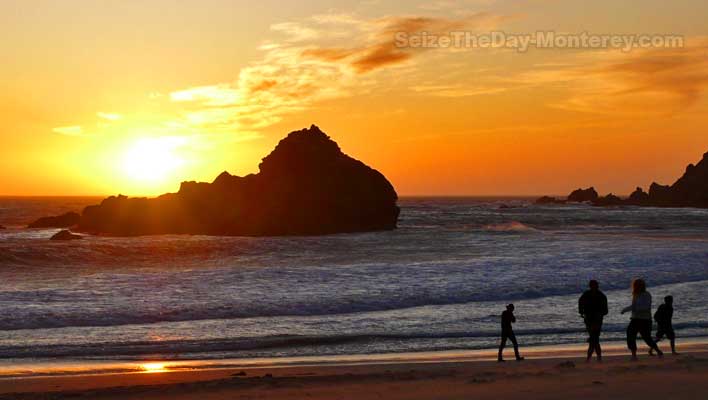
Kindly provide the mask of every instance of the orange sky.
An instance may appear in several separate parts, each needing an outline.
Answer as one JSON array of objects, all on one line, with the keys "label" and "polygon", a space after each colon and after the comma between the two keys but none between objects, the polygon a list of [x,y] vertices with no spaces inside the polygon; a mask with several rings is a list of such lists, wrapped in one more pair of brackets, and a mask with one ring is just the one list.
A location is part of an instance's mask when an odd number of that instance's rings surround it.
[{"label": "orange sky", "polygon": [[[654,180],[670,184],[708,149],[708,25],[708,5],[704,0],[623,2],[609,1],[500,0],[344,1],[259,1],[257,5],[244,1],[36,1],[8,0],[0,3],[0,49],[4,56],[0,68],[0,195],[153,195],[178,189],[180,180],[210,181],[224,169],[238,175],[257,171],[258,163],[286,133],[316,123],[348,153],[385,173],[401,195],[521,195],[564,194],[577,187],[595,185],[600,192],[630,193],[637,185],[647,186]],[[670,34],[686,39],[682,48],[530,49],[524,52],[508,48],[396,48],[394,34],[447,34],[460,31],[481,35],[493,32],[526,33]]]}]

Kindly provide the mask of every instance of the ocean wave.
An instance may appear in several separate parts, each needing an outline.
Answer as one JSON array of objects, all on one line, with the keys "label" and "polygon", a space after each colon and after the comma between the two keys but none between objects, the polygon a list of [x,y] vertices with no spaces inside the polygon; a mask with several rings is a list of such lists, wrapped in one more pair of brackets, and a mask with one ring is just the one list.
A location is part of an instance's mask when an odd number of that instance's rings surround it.
[{"label": "ocean wave", "polygon": [[[83,357],[102,357],[181,354],[190,353],[203,353],[238,352],[264,350],[284,350],[301,347],[318,347],[376,343],[380,345],[387,342],[441,341],[447,340],[482,339],[496,340],[499,336],[499,330],[486,331],[454,331],[430,333],[374,333],[331,335],[278,335],[267,337],[246,337],[210,340],[183,340],[123,342],[70,345],[0,346],[0,358]],[[556,337],[565,335],[584,336],[586,331],[580,327],[576,328],[514,329],[519,338],[547,337]],[[708,329],[708,323],[704,322],[675,324],[674,328],[678,331],[685,330]],[[622,334],[626,329],[626,324],[612,324],[603,326],[603,332],[607,334]],[[702,336],[706,333],[684,333],[681,337]]]},{"label": "ocean wave", "polygon": [[506,232],[519,233],[534,232],[538,232],[539,230],[530,226],[525,224],[518,221],[512,221],[508,222],[495,224],[484,225],[483,229],[491,232]]},{"label": "ocean wave", "polygon": [[[100,308],[96,304],[104,295],[100,293],[81,291],[83,297],[79,303],[75,295],[49,290],[38,290],[29,292],[7,291],[0,292],[0,303],[8,305],[0,317],[0,331],[11,331],[83,327],[113,327],[167,323],[184,323],[215,320],[230,320],[294,318],[359,316],[393,312],[405,314],[426,308],[461,306],[477,307],[481,304],[492,304],[496,302],[523,301],[558,298],[579,293],[576,285],[566,285],[561,287],[505,289],[490,288],[482,292],[470,293],[441,293],[429,296],[412,293],[405,296],[361,297],[355,301],[349,297],[339,298],[332,294],[328,297],[314,298],[307,303],[294,298],[290,301],[282,299],[276,303],[266,299],[260,301],[237,304],[238,300],[233,303],[203,304],[197,301],[179,303],[167,301],[150,305],[148,301],[135,302],[122,307]],[[692,281],[669,279],[654,284],[697,284],[706,280],[702,278]],[[46,304],[43,309],[24,307],[32,302]],[[496,315],[489,315],[475,322],[496,321]],[[612,285],[608,284],[603,286],[607,291]],[[62,305],[73,305],[67,309]]]}]

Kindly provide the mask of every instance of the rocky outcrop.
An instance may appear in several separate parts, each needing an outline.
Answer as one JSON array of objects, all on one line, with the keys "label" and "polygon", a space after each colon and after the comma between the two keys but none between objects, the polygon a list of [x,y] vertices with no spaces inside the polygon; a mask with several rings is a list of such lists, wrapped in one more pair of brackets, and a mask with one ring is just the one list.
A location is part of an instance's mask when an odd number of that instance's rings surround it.
[{"label": "rocky outcrop", "polygon": [[75,225],[79,222],[80,218],[80,214],[74,212],[70,212],[57,216],[44,217],[40,218],[27,226],[29,228],[66,228],[71,227]]},{"label": "rocky outcrop", "polygon": [[535,203],[539,205],[558,204],[565,204],[566,202],[562,200],[560,200],[554,197],[546,196],[542,196],[542,197],[536,200]]},{"label": "rocky outcrop", "polygon": [[644,191],[641,187],[637,187],[636,189],[629,197],[625,202],[631,205],[644,205],[648,204],[650,199],[649,194]]},{"label": "rocky outcrop", "polygon": [[672,186],[663,186],[656,183],[652,184],[649,191],[649,199],[648,204],[656,206],[699,207],[704,208],[708,208],[708,153],[705,153],[700,161],[695,165],[691,164],[687,166],[684,174]]},{"label": "rocky outcrop", "polygon": [[51,237],[50,240],[59,241],[79,240],[83,238],[82,237],[81,235],[74,234],[68,230],[62,230]]},{"label": "rocky outcrop", "polygon": [[570,202],[592,202],[598,199],[599,196],[597,192],[594,187],[591,187],[587,189],[578,189],[574,191],[568,196],[567,201]]},{"label": "rocky outcrop", "polygon": [[626,204],[624,200],[611,193],[605,196],[600,197],[591,204],[598,206],[620,206]]},{"label": "rocky outcrop", "polygon": [[[640,186],[625,200],[611,194],[599,198],[594,188],[574,190],[568,198],[568,202],[583,202],[588,201],[597,206],[611,206],[624,205],[666,207],[687,207],[708,208],[708,153],[704,153],[702,160],[695,165],[690,164],[683,175],[671,186],[652,183],[647,194]],[[547,204],[555,199],[545,196],[537,200],[537,204]]]},{"label": "rocky outcrop", "polygon": [[260,172],[242,177],[223,172],[211,183],[183,182],[178,193],[166,194],[153,199],[120,196],[106,198],[100,205],[85,207],[78,226],[78,231],[96,234],[124,236],[168,234],[244,235],[248,236],[311,235],[386,230],[395,229],[399,212],[396,193],[393,187],[381,173],[344,154],[336,143],[314,125],[310,128],[290,133],[259,165]]}]

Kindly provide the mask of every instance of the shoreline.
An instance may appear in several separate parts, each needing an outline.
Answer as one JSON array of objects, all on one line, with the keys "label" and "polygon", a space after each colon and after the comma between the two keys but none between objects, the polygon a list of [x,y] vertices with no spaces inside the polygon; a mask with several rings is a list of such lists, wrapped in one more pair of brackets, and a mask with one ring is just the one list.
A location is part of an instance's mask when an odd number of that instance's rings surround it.
[{"label": "shoreline", "polygon": [[[348,366],[369,365],[413,364],[497,361],[497,348],[484,348],[486,349],[380,353],[374,354],[354,354],[310,356],[246,358],[172,360],[155,357],[146,357],[142,360],[38,359],[0,359],[0,384],[5,380],[55,377],[92,376],[147,373],[145,365],[161,365],[160,370],[152,372],[169,373],[187,371],[197,371],[272,368]],[[587,344],[559,344],[532,346],[521,345],[519,352],[528,359],[564,359],[583,358],[587,348]],[[677,345],[679,353],[708,352],[708,337],[681,339]],[[604,356],[610,357],[628,355],[626,344],[622,341],[602,341]],[[504,352],[505,361],[513,361],[513,349],[508,345]],[[668,339],[659,343],[668,352]]]},{"label": "shoreline", "polygon": [[[473,394],[479,398],[494,398],[501,393],[507,398],[526,397],[562,398],[568,395],[567,390],[594,391],[608,398],[630,396],[623,388],[645,389],[644,398],[699,398],[708,385],[708,341],[679,342],[680,356],[650,357],[640,350],[640,362],[630,362],[627,350],[618,344],[607,344],[603,349],[605,363],[584,363],[584,345],[521,348],[526,361],[497,363],[495,350],[356,356],[278,360],[242,360],[238,365],[227,359],[232,364],[191,366],[185,364],[147,360],[144,365],[152,365],[155,370],[96,374],[8,377],[0,378],[0,399],[61,398],[79,396],[86,398],[156,399],[181,398],[187,399],[247,397],[267,392],[269,398],[277,399],[314,398],[368,398],[377,393],[385,398],[457,398]],[[516,391],[517,386],[525,389]]]}]

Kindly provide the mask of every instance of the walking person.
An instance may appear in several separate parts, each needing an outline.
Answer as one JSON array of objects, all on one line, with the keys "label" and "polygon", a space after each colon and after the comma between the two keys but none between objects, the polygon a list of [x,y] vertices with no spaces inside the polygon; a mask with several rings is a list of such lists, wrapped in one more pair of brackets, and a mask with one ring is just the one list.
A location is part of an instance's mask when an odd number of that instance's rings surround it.
[{"label": "walking person", "polygon": [[631,316],[630,323],[627,329],[627,344],[632,354],[632,360],[636,362],[637,358],[636,352],[637,352],[636,338],[639,333],[648,346],[655,351],[662,358],[663,352],[658,348],[651,335],[652,325],[651,302],[652,301],[650,293],[646,289],[646,284],[644,280],[640,279],[635,279],[632,284],[632,304],[621,311],[623,314],[631,311]]},{"label": "walking person", "polygon": [[513,345],[515,356],[517,361],[523,360],[524,358],[520,356],[517,341],[511,324],[517,322],[513,312],[515,308],[513,304],[509,304],[501,316],[501,326],[502,330],[501,335],[501,341],[498,353],[498,362],[505,362],[502,355],[508,339]]},{"label": "walking person", "polygon": [[[675,348],[675,333],[672,325],[673,309],[673,296],[666,296],[664,299],[664,304],[660,305],[654,315],[654,319],[657,323],[658,326],[655,341],[657,344],[665,335],[670,341],[671,350],[673,355],[678,355]],[[654,356],[653,349],[650,349],[649,354]]]},{"label": "walking person", "polygon": [[591,360],[593,353],[597,354],[597,360],[602,362],[602,352],[600,344],[600,338],[604,316],[608,314],[608,309],[607,298],[599,289],[599,283],[595,280],[589,281],[589,289],[583,293],[579,300],[579,313],[584,320],[589,337],[586,363]]}]

